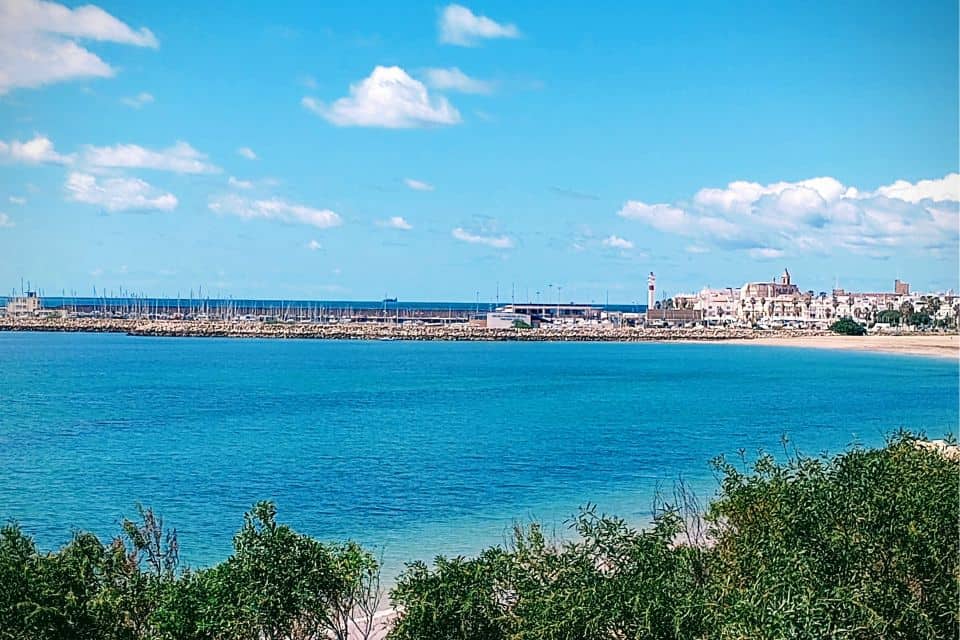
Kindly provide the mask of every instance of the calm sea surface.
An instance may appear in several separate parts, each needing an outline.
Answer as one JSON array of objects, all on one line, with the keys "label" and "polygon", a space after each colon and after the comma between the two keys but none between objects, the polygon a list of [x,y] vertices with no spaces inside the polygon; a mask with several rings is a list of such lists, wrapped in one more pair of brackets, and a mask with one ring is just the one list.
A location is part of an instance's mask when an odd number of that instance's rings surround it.
[{"label": "calm sea surface", "polygon": [[183,559],[195,567],[225,559],[244,512],[256,499],[275,500],[281,520],[322,539],[353,538],[382,550],[389,574],[396,574],[403,560],[469,552],[500,542],[512,521],[537,517],[563,530],[563,520],[588,501],[640,523],[647,519],[656,489],[682,477],[707,494],[716,487],[708,461],[717,454],[766,449],[781,453],[781,434],[804,453],[837,452],[851,443],[881,444],[885,435],[903,426],[938,437],[958,431],[958,367],[957,362],[888,355],[710,344],[467,343],[359,342],[137,338],[118,335],[0,333],[0,521],[16,520],[46,548],[60,546],[80,527],[109,537],[138,501],[152,506],[179,529]]}]

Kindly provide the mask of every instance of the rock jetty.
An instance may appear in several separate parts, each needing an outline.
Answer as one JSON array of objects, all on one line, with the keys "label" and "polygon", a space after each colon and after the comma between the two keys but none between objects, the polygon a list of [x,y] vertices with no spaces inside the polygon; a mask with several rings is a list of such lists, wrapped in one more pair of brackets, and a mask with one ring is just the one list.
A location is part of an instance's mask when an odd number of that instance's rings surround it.
[{"label": "rock jetty", "polygon": [[771,331],[729,328],[667,328],[607,327],[592,325],[545,326],[534,329],[490,329],[467,324],[439,325],[375,323],[343,323],[339,324],[161,320],[101,319],[82,318],[12,319],[0,319],[0,331],[106,332],[123,333],[134,336],[162,337],[261,338],[292,339],[454,341],[551,341],[584,342],[698,341],[740,340],[767,337],[791,337],[819,335],[825,332],[788,330]]}]

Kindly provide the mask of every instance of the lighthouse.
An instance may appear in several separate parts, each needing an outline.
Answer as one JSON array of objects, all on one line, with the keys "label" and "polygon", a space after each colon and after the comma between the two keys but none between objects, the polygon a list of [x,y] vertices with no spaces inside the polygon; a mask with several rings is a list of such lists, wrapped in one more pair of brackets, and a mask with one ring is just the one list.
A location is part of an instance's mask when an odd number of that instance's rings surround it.
[{"label": "lighthouse", "polygon": [[648,279],[647,304],[647,310],[649,311],[654,308],[655,300],[655,276],[653,272],[650,272]]}]

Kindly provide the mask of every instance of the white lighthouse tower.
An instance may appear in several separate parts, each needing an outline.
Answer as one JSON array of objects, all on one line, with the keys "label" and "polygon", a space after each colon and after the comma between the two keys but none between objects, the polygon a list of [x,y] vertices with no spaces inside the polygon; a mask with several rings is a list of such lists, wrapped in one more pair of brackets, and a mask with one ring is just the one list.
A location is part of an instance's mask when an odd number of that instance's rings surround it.
[{"label": "white lighthouse tower", "polygon": [[655,276],[653,272],[650,272],[648,279],[647,304],[647,311],[654,309],[655,299]]}]

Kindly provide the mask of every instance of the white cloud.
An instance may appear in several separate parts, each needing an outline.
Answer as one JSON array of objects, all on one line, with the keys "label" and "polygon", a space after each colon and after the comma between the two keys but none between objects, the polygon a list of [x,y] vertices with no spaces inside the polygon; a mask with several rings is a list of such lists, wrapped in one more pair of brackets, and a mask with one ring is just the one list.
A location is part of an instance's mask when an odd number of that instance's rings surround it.
[{"label": "white cloud", "polygon": [[125,97],[120,101],[125,105],[135,109],[139,109],[146,105],[154,102],[155,100],[152,94],[145,92],[141,92],[135,96]]},{"label": "white cloud", "polygon": [[880,258],[905,250],[943,249],[956,253],[960,234],[960,175],[950,174],[941,179],[920,181],[914,184],[901,180],[872,192],[845,185],[835,178],[822,177],[794,182],[779,182],[766,185],[744,181],[731,182],[726,188],[706,188],[697,192],[690,203],[648,204],[634,200],[624,204],[619,215],[663,232],[694,239],[697,249],[715,247],[744,250],[755,259],[780,258],[785,252],[826,254],[831,251],[844,250]]},{"label": "white cloud", "polygon": [[478,16],[469,9],[463,6],[455,4],[450,4],[443,9],[439,21],[440,41],[444,43],[462,46],[476,46],[482,39],[515,38],[521,36],[518,28],[512,24],[501,24],[485,16]]},{"label": "white cloud", "polygon": [[231,175],[228,179],[229,186],[240,189],[247,190],[253,188],[254,184],[250,181],[237,179]]},{"label": "white cloud", "polygon": [[6,213],[0,212],[0,228],[11,228],[15,226],[14,222],[10,218]]},{"label": "white cloud", "polygon": [[631,200],[626,202],[617,215],[627,219],[643,221],[650,226],[663,231],[677,232],[690,224],[689,217],[684,210],[664,204],[647,204],[640,201]]},{"label": "white cloud", "polygon": [[434,186],[428,183],[410,178],[405,178],[404,182],[409,189],[420,191],[434,191]]},{"label": "white cloud", "polygon": [[143,180],[135,178],[107,178],[100,180],[95,176],[77,172],[71,172],[65,185],[71,200],[78,202],[95,205],[112,212],[131,210],[153,210],[170,211],[177,207],[178,201],[174,194],[162,192]]},{"label": "white cloud", "polygon": [[452,236],[458,240],[469,243],[485,245],[493,248],[502,249],[512,248],[514,245],[513,239],[508,236],[504,235],[493,236],[495,235],[480,235],[469,232],[459,227],[452,230]]},{"label": "white cloud", "polygon": [[443,96],[431,96],[424,84],[411,77],[400,67],[377,66],[368,77],[350,87],[350,95],[327,105],[311,97],[304,97],[301,102],[305,108],[337,126],[350,126],[396,128],[410,128],[457,124],[462,120],[459,112]]},{"label": "white cloud", "polygon": [[40,0],[1,0],[0,5],[0,96],[16,88],[34,88],[58,82],[91,77],[112,77],[116,71],[108,63],[78,43],[79,40],[89,40],[155,48],[159,45],[153,34],[146,28],[135,30],[97,6],[85,5],[72,9],[57,3]]},{"label": "white cloud", "polygon": [[207,156],[185,142],[179,141],[171,147],[159,150],[152,150],[133,144],[122,144],[109,147],[87,146],[82,159],[88,166],[102,168],[127,168],[148,169],[187,174],[219,173],[219,168],[207,162]]},{"label": "white cloud", "polygon": [[257,155],[251,148],[247,147],[241,147],[237,149],[237,153],[241,156],[249,160],[257,160]]},{"label": "white cloud", "polygon": [[208,205],[209,209],[216,213],[234,215],[244,218],[253,219],[269,219],[298,224],[304,224],[320,228],[336,227],[342,224],[342,219],[337,213],[328,209],[318,209],[295,203],[290,203],[278,198],[273,198],[258,200],[252,200],[233,195],[225,195],[211,199]]},{"label": "white cloud", "polygon": [[756,247],[748,250],[748,254],[755,259],[776,259],[786,255],[783,250],[767,247]]},{"label": "white cloud", "polygon": [[634,248],[634,243],[626,239],[614,235],[610,235],[602,240],[602,244],[607,247],[625,250],[629,250]]},{"label": "white cloud", "polygon": [[23,197],[15,196],[9,196],[9,202],[13,204],[19,205],[23,205],[27,203],[27,199]]},{"label": "white cloud", "polygon": [[941,179],[927,180],[921,180],[914,184],[904,180],[897,180],[893,184],[881,187],[876,191],[876,195],[903,200],[907,202],[916,203],[926,199],[934,201],[960,201],[960,174],[952,173]]},{"label": "white cloud", "polygon": [[410,230],[414,227],[401,216],[393,216],[386,220],[381,222],[381,226],[402,230]]},{"label": "white cloud", "polygon": [[321,243],[314,239],[312,239],[307,243],[306,248],[312,251],[316,251],[321,249],[322,247]]},{"label": "white cloud", "polygon": [[0,157],[27,164],[71,164],[74,159],[72,155],[63,155],[56,152],[53,143],[48,137],[37,134],[34,138],[25,142],[14,140],[8,143],[0,140]]},{"label": "white cloud", "polygon": [[493,90],[493,83],[470,77],[456,67],[451,68],[427,68],[424,73],[426,84],[435,89],[455,91],[471,94],[490,94]]},{"label": "white cloud", "polygon": [[705,208],[717,209],[728,212],[741,212],[748,211],[750,207],[764,196],[786,197],[797,202],[804,201],[808,202],[817,197],[827,202],[835,201],[842,197],[856,197],[856,190],[847,188],[841,183],[832,177],[819,177],[793,183],[787,182],[780,182],[767,185],[745,181],[736,181],[731,183],[724,189],[709,188],[700,190],[694,197],[694,203]]}]

